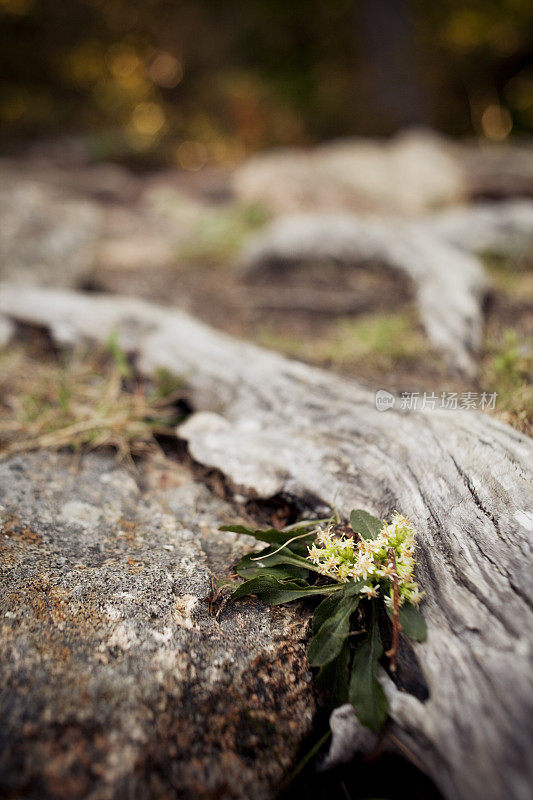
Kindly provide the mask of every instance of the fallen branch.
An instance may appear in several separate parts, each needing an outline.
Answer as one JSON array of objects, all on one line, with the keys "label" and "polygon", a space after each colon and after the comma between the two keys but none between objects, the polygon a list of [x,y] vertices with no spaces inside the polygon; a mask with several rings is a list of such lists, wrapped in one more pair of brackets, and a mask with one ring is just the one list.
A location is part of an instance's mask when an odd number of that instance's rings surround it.
[{"label": "fallen branch", "polygon": [[242,254],[242,263],[248,276],[260,275],[272,266],[284,265],[286,270],[296,263],[336,262],[355,267],[362,263],[380,263],[404,275],[414,285],[421,318],[431,342],[448,356],[450,366],[467,375],[475,374],[474,356],[482,342],[482,301],[488,286],[482,263],[475,253],[488,251],[521,253],[533,243],[533,202],[518,201],[508,203],[450,210],[425,217],[417,221],[359,216],[348,213],[311,213],[279,218],[249,242]]}]

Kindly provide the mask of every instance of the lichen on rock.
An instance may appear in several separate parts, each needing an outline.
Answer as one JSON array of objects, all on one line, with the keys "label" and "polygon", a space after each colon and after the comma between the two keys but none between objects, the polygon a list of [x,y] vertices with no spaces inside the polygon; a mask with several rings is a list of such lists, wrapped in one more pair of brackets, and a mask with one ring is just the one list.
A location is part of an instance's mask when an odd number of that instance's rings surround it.
[{"label": "lichen on rock", "polygon": [[270,609],[258,603],[229,607],[217,618],[209,614],[212,566],[247,550],[247,537],[235,536],[228,551],[228,535],[216,533],[219,526],[235,516],[235,509],[189,477],[170,489],[141,492],[129,473],[108,456],[92,454],[83,458],[77,472],[75,458],[67,454],[38,453],[5,460],[0,466],[2,506],[0,610],[3,646],[0,655],[0,714],[4,722],[0,745],[0,795],[13,797],[64,798],[226,798],[271,798],[313,724],[314,700],[305,658],[306,617],[289,609]]}]

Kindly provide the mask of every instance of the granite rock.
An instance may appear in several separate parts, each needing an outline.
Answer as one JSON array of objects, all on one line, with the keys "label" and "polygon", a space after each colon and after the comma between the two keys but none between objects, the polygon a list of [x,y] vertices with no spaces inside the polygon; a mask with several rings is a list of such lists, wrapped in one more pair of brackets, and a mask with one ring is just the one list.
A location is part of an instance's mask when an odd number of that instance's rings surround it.
[{"label": "granite rock", "polygon": [[9,797],[108,800],[115,798],[271,798],[295,758],[300,741],[311,731],[315,706],[305,655],[308,616],[302,607],[270,608],[258,602],[221,606],[218,617],[210,601],[214,571],[224,575],[238,556],[250,548],[249,537],[218,533],[218,526],[235,518],[235,509],[188,476],[169,489],[141,491],[131,474],[110,457],[93,454],[80,459],[67,454],[40,453],[16,457],[0,463],[0,496],[2,500],[0,615],[2,645],[0,656],[0,795]]},{"label": "granite rock", "polygon": [[80,286],[92,272],[97,244],[101,234],[102,213],[100,207],[92,201],[32,177],[23,175],[1,163],[0,168],[0,214],[2,221],[0,232],[0,274],[20,282],[67,287]]}]

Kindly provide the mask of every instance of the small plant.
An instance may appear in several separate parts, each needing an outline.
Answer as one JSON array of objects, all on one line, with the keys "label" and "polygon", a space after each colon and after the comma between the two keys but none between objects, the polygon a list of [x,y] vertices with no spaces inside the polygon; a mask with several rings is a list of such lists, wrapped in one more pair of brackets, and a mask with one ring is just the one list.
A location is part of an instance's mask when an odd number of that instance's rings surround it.
[{"label": "small plant", "polygon": [[[334,518],[299,524],[282,531],[276,529],[256,530],[238,525],[223,526],[222,530],[247,534],[269,545],[265,549],[243,556],[236,568],[237,574],[245,579],[231,594],[233,601],[252,595],[266,602],[276,605],[307,597],[324,597],[315,609],[312,625],[312,637],[308,650],[308,665],[318,669],[316,681],[334,706],[350,701],[361,723],[375,731],[379,730],[388,716],[388,702],[377,676],[378,664],[384,655],[388,658],[390,671],[396,671],[396,658],[400,633],[418,641],[425,641],[427,635],[425,622],[418,608],[423,595],[414,577],[416,531],[406,518],[395,512],[389,524],[361,510],[351,511],[350,525],[342,525]],[[387,616],[390,621],[391,645],[385,654],[380,629]]]}]

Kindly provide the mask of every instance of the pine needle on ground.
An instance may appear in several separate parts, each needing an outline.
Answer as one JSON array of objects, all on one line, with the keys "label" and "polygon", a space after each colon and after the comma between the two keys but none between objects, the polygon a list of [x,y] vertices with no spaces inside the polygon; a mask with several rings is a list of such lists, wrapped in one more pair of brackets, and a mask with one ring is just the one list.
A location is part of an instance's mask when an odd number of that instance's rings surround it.
[{"label": "pine needle on ground", "polygon": [[109,446],[115,450],[120,460],[132,461],[133,456],[160,451],[156,436],[172,434],[181,414],[175,404],[182,394],[180,379],[163,373],[152,384],[135,378],[126,356],[112,339],[106,348],[79,348],[69,353],[39,353],[32,345],[20,344],[0,353],[0,459],[17,453],[38,450],[68,448],[79,451]]}]

